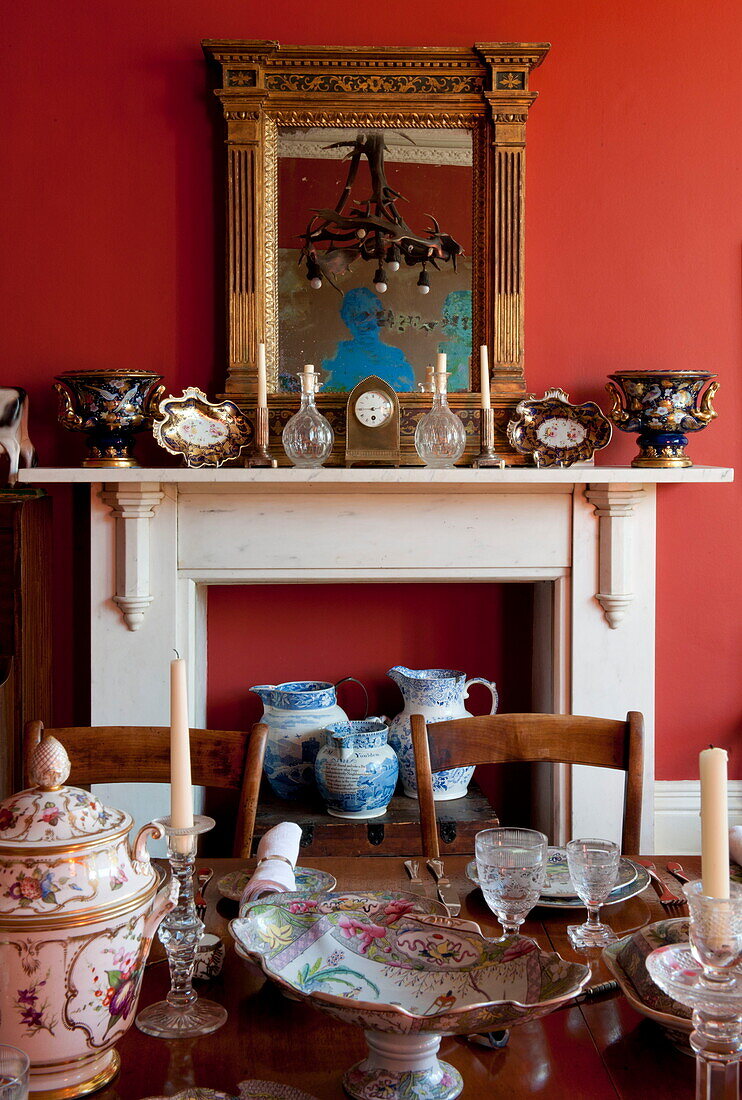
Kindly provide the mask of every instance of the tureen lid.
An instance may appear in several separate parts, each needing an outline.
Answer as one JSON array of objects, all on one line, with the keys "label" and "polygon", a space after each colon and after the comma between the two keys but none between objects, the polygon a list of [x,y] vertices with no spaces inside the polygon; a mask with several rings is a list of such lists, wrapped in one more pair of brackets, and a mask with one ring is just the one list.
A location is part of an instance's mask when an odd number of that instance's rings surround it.
[{"label": "tureen lid", "polygon": [[33,786],[0,802],[0,847],[67,846],[129,829],[133,820],[123,811],[105,807],[92,793],[65,784],[72,766],[63,744],[47,733],[31,752],[29,759],[29,772]]}]

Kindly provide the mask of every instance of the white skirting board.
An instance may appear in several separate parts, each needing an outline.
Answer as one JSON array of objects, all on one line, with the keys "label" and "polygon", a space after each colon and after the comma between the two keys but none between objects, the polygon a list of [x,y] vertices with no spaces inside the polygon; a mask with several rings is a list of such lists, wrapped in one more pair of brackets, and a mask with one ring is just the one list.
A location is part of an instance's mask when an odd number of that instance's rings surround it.
[{"label": "white skirting board", "polygon": [[[655,831],[654,850],[660,854],[699,855],[701,850],[700,821],[700,785],[698,780],[686,781],[656,781],[654,789]],[[730,825],[742,824],[742,780],[729,781],[728,796]]]}]

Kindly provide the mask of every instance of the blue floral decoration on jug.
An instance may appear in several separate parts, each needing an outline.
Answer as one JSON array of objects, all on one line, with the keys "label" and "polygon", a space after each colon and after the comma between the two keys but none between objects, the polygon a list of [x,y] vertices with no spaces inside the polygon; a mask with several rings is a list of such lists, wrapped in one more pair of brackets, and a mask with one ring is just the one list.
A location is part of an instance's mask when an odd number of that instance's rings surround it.
[{"label": "blue floral decoration on jug", "polygon": [[[497,690],[494,682],[478,677],[466,679],[466,674],[457,670],[436,668],[415,670],[402,666],[395,666],[387,673],[401,689],[405,708],[391,721],[389,729],[389,742],[397,754],[405,795],[417,798],[417,788],[414,755],[411,738],[410,715],[422,714],[428,723],[469,716],[464,704],[470,685],[480,683],[488,687],[492,695],[491,715],[496,713],[498,702]],[[433,788],[435,801],[453,800],[465,796],[474,771],[474,767],[461,767],[433,773]]]},{"label": "blue floral decoration on jug", "polygon": [[264,708],[262,720],[269,728],[264,761],[264,772],[273,791],[283,799],[294,800],[315,788],[314,763],[322,742],[323,731],[329,723],[348,721],[346,713],[337,703],[336,686],[332,682],[317,680],[287,682],[276,685],[267,684],[254,686],[250,689],[261,698]]}]

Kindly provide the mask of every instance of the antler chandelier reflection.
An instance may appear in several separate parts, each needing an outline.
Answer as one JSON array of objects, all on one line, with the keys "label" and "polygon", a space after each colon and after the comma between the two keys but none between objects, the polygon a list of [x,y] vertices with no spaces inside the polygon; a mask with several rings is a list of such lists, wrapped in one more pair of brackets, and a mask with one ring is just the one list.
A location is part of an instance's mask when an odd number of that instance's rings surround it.
[{"label": "antler chandelier reflection", "polygon": [[[387,290],[387,272],[397,272],[402,262],[411,267],[421,265],[417,286],[421,294],[427,294],[430,288],[427,264],[439,269],[439,262],[452,262],[455,271],[458,256],[463,254],[462,247],[448,234],[441,232],[437,221],[432,215],[427,237],[416,236],[401,216],[396,204],[405,197],[390,186],[386,178],[384,162],[385,140],[382,131],[358,132],[354,140],[335,142],[325,148],[348,148],[345,158],[350,161],[345,184],[335,208],[314,210],[305,232],[299,262],[306,261],[307,278],[314,289],[321,289],[324,278],[340,293],[335,277],[346,273],[358,258],[377,263],[373,278],[375,289],[381,294]],[[371,195],[363,200],[351,199],[352,190],[363,156],[368,162],[371,179]]]}]

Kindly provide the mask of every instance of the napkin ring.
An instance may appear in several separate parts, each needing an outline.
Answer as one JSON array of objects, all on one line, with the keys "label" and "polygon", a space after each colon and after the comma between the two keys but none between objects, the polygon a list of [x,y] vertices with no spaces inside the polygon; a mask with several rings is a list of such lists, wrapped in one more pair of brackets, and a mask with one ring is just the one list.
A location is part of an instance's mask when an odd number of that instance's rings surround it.
[{"label": "napkin ring", "polygon": [[270,860],[279,860],[287,864],[294,871],[294,864],[287,858],[281,855],[274,854],[272,855],[267,855],[261,858],[258,862],[257,867]]}]

